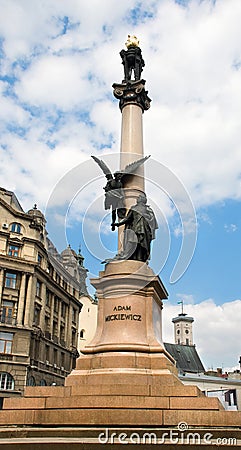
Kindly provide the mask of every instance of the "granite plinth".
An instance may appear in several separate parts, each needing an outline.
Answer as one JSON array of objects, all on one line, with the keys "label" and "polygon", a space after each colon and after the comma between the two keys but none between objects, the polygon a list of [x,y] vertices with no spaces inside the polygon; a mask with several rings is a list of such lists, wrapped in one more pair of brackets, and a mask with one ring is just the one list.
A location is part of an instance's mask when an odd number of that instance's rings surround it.
[{"label": "granite plinth", "polygon": [[[114,430],[116,426],[123,432],[135,433],[138,427],[141,433],[146,427],[153,432],[159,433],[165,430],[178,430],[178,424],[185,422],[194,432],[205,426],[207,431],[223,437],[224,427],[228,436],[233,429],[240,437],[241,412],[225,411],[217,398],[207,398],[196,386],[184,386],[177,376],[177,371],[173,359],[163,347],[161,331],[162,300],[168,296],[161,281],[146,264],[130,261],[107,264],[105,269],[93,283],[96,287],[100,303],[97,334],[78,359],[76,367],[66,379],[64,387],[27,387],[23,398],[8,398],[4,400],[3,408],[0,412],[0,443],[4,441],[3,436],[16,438],[5,449],[47,449],[61,448],[63,441],[70,448],[82,449],[101,446],[97,432],[102,433],[107,429]],[[25,436],[18,440],[17,429],[25,432]],[[108,440],[106,447],[115,444],[115,449],[122,445],[117,441],[111,444]],[[172,449],[171,443],[166,441],[162,445]],[[105,319],[111,316],[116,316],[114,320]],[[197,448],[189,444],[182,447]],[[213,448],[211,444],[202,448]],[[134,320],[137,315],[142,320]],[[73,426],[75,430],[73,439]]]}]

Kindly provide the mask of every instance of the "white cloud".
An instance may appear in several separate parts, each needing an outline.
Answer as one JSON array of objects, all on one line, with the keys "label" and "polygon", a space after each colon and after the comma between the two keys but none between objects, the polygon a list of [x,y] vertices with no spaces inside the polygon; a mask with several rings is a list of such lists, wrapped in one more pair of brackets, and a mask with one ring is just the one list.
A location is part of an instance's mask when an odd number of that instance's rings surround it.
[{"label": "white cloud", "polygon": [[237,231],[238,229],[237,225],[233,224],[225,224],[224,227],[227,233],[231,233],[230,232],[232,233]]},{"label": "white cloud", "polygon": [[[210,1],[199,2],[191,0],[186,8],[170,0],[159,2],[142,2],[143,11],[136,11],[136,19],[131,19],[130,11],[138,2],[125,0],[113,8],[111,1],[80,4],[77,0],[45,1],[34,4],[29,0],[11,1],[1,0],[3,13],[0,20],[0,32],[3,39],[3,50],[6,56],[3,60],[3,75],[8,75],[3,87],[5,92],[1,109],[6,127],[2,133],[8,142],[9,152],[21,152],[22,158],[28,159],[28,145],[37,150],[41,141],[42,149],[37,156],[39,173],[47,167],[54,181],[59,177],[60,169],[66,164],[66,171],[70,166],[62,150],[52,151],[47,144],[48,139],[61,149],[72,147],[74,154],[70,154],[73,164],[78,158],[78,149],[90,154],[96,146],[118,152],[120,136],[121,120],[117,101],[112,100],[111,83],[121,81],[123,76],[119,51],[124,44],[127,33],[133,31],[139,36],[146,65],[142,76],[147,79],[147,88],[153,100],[152,109],[144,114],[145,150],[171,169],[184,183],[197,207],[212,204],[225,198],[241,198],[240,169],[241,164],[240,137],[241,70],[239,70],[241,58],[241,33],[239,21],[241,5],[239,0],[219,1],[215,5]],[[10,136],[15,133],[9,128],[8,123],[16,123],[26,131],[25,141]],[[28,189],[34,191],[36,170],[29,168]],[[43,176],[39,186],[45,191],[52,188]],[[18,158],[11,160],[13,174],[18,173]],[[9,173],[8,186],[16,186],[16,178]],[[144,11],[154,15],[141,20]],[[43,204],[47,199],[42,197]]]},{"label": "white cloud", "polygon": [[[193,328],[194,342],[206,369],[213,367],[232,367],[237,364],[240,354],[240,334],[241,312],[241,300],[230,301],[220,305],[216,305],[212,299],[205,300],[198,304],[193,304],[193,298],[191,303],[185,303],[183,311],[194,318]],[[173,317],[176,317],[180,311],[180,305],[174,306],[165,301],[163,312],[163,338],[164,342],[174,342],[174,329],[171,321]],[[185,300],[188,302],[189,294]],[[179,297],[184,298],[181,294]]]},{"label": "white cloud", "polygon": [[20,100],[34,106],[55,107],[59,108],[63,110],[76,108],[77,104],[79,108],[85,107],[88,103],[99,99],[103,93],[103,88],[101,84],[88,78],[91,74],[92,70],[89,58],[84,59],[77,55],[67,56],[58,56],[50,55],[45,56],[33,63],[28,70],[22,73],[20,81],[16,86],[15,90]]}]

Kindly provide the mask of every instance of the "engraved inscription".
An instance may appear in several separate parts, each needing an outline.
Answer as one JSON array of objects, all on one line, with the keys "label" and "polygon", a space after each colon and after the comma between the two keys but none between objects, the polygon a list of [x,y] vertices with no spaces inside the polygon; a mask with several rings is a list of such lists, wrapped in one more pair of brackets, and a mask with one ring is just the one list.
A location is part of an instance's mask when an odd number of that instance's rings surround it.
[{"label": "engraved inscription", "polygon": [[119,306],[115,306],[113,309],[113,311],[131,311],[131,306],[129,305],[128,307],[127,305],[125,306],[117,305]]},{"label": "engraved inscription", "polygon": [[[142,319],[141,315],[140,314],[126,313],[120,313],[116,314],[112,314],[105,317],[105,320],[106,322],[123,320],[134,321],[141,321]],[[123,305],[118,305],[113,308],[113,312],[120,311],[131,311],[131,307],[130,305],[126,305],[122,306]]]}]

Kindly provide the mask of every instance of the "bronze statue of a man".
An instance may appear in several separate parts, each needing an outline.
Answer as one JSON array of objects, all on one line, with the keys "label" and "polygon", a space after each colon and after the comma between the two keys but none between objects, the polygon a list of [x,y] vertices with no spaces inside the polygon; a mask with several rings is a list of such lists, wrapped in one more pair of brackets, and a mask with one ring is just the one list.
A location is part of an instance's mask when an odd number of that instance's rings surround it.
[{"label": "bronze statue of a man", "polygon": [[131,81],[132,71],[134,72],[134,77],[135,81],[140,80],[142,70],[145,65],[139,45],[139,40],[134,36],[129,35],[126,44],[127,50],[121,50],[120,55],[122,59],[122,62],[124,66],[124,81]]},{"label": "bronze statue of a man", "polygon": [[124,192],[124,180],[127,175],[133,175],[136,171],[150,156],[144,157],[127,165],[122,171],[116,171],[113,176],[111,171],[104,161],[92,155],[93,160],[97,163],[104,173],[107,179],[107,182],[104,188],[105,192],[105,201],[104,205],[106,210],[112,208],[112,219],[111,228],[113,232],[115,230],[115,226],[116,216],[121,219],[126,215]]},{"label": "bronze statue of a man", "polygon": [[118,227],[125,224],[123,247],[123,250],[112,259],[115,260],[136,260],[146,262],[150,257],[150,246],[151,242],[155,237],[155,231],[158,227],[155,215],[152,209],[147,203],[147,199],[145,193],[141,193],[137,199],[136,205],[132,206],[125,217],[114,225]]}]

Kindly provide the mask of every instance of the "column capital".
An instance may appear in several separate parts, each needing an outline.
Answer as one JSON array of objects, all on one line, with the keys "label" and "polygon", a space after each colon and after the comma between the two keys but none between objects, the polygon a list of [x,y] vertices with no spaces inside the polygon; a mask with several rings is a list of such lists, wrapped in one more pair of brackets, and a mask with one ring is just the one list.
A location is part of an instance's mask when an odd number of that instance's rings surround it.
[{"label": "column capital", "polygon": [[119,106],[121,111],[127,105],[133,104],[139,106],[143,112],[151,107],[150,106],[151,100],[148,95],[148,91],[145,90],[145,80],[141,79],[143,80],[131,81],[123,82],[122,84],[114,83],[112,86],[114,90],[113,94],[119,101]]}]

